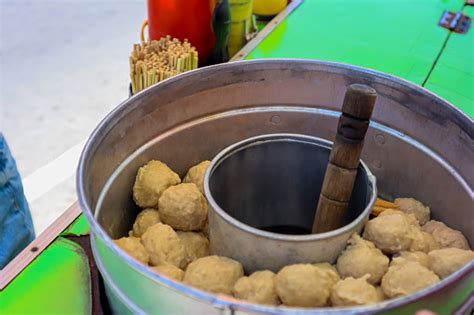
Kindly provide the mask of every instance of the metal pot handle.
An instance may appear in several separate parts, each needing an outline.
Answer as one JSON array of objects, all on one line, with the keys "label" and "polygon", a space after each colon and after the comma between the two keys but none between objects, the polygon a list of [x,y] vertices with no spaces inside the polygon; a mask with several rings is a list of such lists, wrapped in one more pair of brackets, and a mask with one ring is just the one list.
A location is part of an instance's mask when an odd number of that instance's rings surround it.
[{"label": "metal pot handle", "polygon": [[145,42],[145,33],[144,35],[145,29],[148,25],[148,21],[146,18],[142,24],[140,34],[140,38],[142,43]]},{"label": "metal pot handle", "polygon": [[[258,29],[255,15],[252,14],[250,18],[250,21],[244,21],[245,38],[246,42],[247,42],[254,38],[258,33]],[[248,32],[247,29],[247,23],[250,23],[250,29]]]}]

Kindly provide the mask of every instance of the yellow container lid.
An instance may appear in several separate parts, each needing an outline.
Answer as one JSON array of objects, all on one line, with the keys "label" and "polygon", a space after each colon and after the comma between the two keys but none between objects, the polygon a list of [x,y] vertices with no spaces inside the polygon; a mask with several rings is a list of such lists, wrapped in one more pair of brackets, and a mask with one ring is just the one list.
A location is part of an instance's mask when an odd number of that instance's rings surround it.
[{"label": "yellow container lid", "polygon": [[276,15],[283,10],[286,6],[288,1],[286,0],[253,0],[253,13],[257,15],[270,16]]}]

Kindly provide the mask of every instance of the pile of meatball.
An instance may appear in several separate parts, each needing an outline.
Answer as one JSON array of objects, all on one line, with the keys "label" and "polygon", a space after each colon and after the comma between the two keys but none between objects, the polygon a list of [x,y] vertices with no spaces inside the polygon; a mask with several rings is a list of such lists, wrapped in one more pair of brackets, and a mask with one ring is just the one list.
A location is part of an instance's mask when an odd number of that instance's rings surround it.
[{"label": "pile of meatball", "polygon": [[269,270],[258,271],[246,276],[240,262],[227,257],[209,255],[209,227],[207,221],[208,207],[203,188],[203,179],[210,162],[204,161],[190,168],[183,180],[164,163],[152,160],[139,169],[133,189],[133,197],[136,204],[143,209],[138,215],[128,236],[115,240],[116,244],[131,256],[161,275],[214,294],[224,294],[249,302],[275,306],[280,305],[299,307],[347,306],[368,305],[413,293],[438,282],[474,259],[474,254],[462,233],[430,218],[430,209],[414,198],[398,198],[392,203],[386,201],[373,218],[366,223],[362,235],[353,234],[334,265],[326,262],[293,264],[285,267],[275,273]]}]

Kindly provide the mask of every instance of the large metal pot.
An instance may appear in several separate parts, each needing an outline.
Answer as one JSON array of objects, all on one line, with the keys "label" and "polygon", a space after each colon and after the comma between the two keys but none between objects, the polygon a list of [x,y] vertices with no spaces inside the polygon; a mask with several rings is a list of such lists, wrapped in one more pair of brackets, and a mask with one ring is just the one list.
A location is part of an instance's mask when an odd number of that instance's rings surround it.
[{"label": "large metal pot", "polygon": [[[219,314],[266,313],[281,314],[298,312],[305,313],[351,312],[369,313],[378,311],[409,312],[427,307],[440,311],[451,311],[468,297],[474,276],[472,262],[434,286],[411,295],[368,307],[319,309],[275,308],[245,303],[225,296],[216,296],[159,276],[121,252],[111,240],[126,234],[139,210],[132,202],[131,191],[137,169],[151,159],[163,160],[182,176],[189,167],[205,159],[211,159],[221,150],[231,144],[252,136],[271,133],[298,133],[333,140],[341,103],[347,86],[353,83],[367,84],[377,89],[378,97],[372,123],[368,131],[362,157],[377,178],[379,195],[388,198],[411,195],[429,205],[434,218],[464,232],[470,243],[474,245],[474,212],[472,206],[474,178],[474,132],[473,121],[442,99],[419,87],[395,77],[361,68],[333,63],[298,60],[263,60],[225,64],[196,70],[165,81],[134,96],[119,106],[102,121],[90,137],[82,154],[77,175],[77,189],[81,206],[91,226],[92,245],[96,261],[104,278],[113,311],[173,314]],[[455,305],[448,303],[454,297]]]}]

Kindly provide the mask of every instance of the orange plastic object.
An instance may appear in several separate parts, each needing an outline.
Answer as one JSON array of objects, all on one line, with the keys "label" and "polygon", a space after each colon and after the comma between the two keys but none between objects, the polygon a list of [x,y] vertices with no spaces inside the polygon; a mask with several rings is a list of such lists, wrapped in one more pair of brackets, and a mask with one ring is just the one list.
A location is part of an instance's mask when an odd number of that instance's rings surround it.
[{"label": "orange plastic object", "polygon": [[148,27],[150,39],[157,40],[164,36],[169,35],[177,38],[181,40],[188,39],[191,44],[198,50],[200,64],[208,58],[212,52],[215,44],[214,32],[212,26],[212,14],[216,4],[216,0],[148,0]]}]

